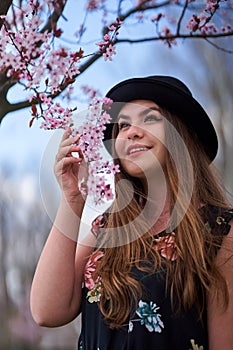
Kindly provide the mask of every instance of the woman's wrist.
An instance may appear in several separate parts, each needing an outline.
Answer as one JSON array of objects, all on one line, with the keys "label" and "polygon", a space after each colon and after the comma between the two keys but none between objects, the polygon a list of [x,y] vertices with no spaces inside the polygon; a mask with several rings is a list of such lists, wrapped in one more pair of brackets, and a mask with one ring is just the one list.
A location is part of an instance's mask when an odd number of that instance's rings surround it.
[{"label": "woman's wrist", "polygon": [[69,238],[77,242],[78,237],[78,233],[85,201],[80,193],[78,196],[76,196],[67,198],[63,192],[60,203],[54,223],[54,226],[63,234]]},{"label": "woman's wrist", "polygon": [[86,198],[86,197],[82,196],[84,195],[79,191],[71,193],[72,192],[67,193],[64,191],[62,191],[61,198],[61,204],[62,202],[69,206],[74,211],[79,210],[80,206],[82,209],[85,204]]}]

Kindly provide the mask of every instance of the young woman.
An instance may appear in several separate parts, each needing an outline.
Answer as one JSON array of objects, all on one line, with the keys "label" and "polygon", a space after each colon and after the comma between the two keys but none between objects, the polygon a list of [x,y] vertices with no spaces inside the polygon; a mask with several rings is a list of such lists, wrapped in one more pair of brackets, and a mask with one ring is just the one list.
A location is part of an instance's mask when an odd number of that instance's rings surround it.
[{"label": "young woman", "polygon": [[93,221],[91,233],[82,244],[77,243],[79,224],[85,202],[77,186],[78,173],[83,166],[82,155],[78,158],[72,157],[72,152],[80,152],[77,138],[70,137],[68,130],[64,135],[55,162],[55,174],[62,190],[62,198],[54,224],[40,258],[32,284],[31,297],[32,315],[38,324],[49,327],[62,325],[72,320],[82,311],[82,328],[78,346],[78,350],[125,350],[153,349],[164,350],[172,349],[181,350],[232,350],[233,339],[233,231],[231,227],[233,212],[214,174],[210,164],[216,156],[218,145],[215,130],[207,114],[184,84],[176,78],[163,76],[129,79],[114,86],[106,95],[114,101],[111,113],[113,122],[107,125],[105,132],[105,145],[113,157],[115,163],[120,165],[121,171],[115,175],[116,198],[108,210]]}]

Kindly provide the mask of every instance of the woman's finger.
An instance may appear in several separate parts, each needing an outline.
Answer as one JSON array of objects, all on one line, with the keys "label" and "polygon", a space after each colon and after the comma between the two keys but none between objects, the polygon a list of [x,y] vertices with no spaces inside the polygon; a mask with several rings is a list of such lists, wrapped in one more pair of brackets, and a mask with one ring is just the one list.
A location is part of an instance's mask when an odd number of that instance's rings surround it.
[{"label": "woman's finger", "polygon": [[69,127],[63,134],[61,141],[62,142],[66,139],[71,135],[71,130]]},{"label": "woman's finger", "polygon": [[68,146],[74,144],[74,145],[78,145],[78,142],[80,138],[80,136],[74,136],[76,137],[71,137],[65,138],[65,139],[61,141],[60,146]]},{"label": "woman's finger", "polygon": [[83,159],[82,158],[78,158],[70,156],[71,157],[66,157],[58,161],[57,164],[58,167],[57,168],[64,171],[68,165],[69,166],[75,164],[79,164],[81,163]]},{"label": "woman's finger", "polygon": [[71,130],[70,128],[68,129],[64,132],[61,140],[60,145],[65,145],[63,146],[71,145],[72,143],[76,144],[79,141],[80,137],[79,135],[73,136],[71,136]]},{"label": "woman's finger", "polygon": [[66,157],[70,157],[73,156],[72,153],[76,153],[80,158],[83,158],[83,155],[80,146],[72,145],[68,145],[70,146],[62,146],[60,147],[56,156],[56,161],[59,161]]}]

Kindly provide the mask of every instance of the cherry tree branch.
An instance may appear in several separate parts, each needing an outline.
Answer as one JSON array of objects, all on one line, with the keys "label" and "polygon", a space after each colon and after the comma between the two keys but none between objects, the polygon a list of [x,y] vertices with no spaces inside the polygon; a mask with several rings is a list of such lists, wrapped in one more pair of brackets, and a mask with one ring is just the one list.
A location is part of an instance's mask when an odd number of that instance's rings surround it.
[{"label": "cherry tree branch", "polygon": [[122,21],[124,20],[133,14],[141,11],[145,12],[153,9],[157,9],[163,7],[165,7],[174,2],[170,0],[167,0],[160,3],[152,5],[147,5],[145,4],[149,1],[145,1],[141,3],[137,6],[129,10],[123,15],[120,16],[120,18]]},{"label": "cherry tree branch", "polygon": [[177,39],[205,39],[210,38],[214,39],[219,38],[231,36],[233,36],[233,31],[230,31],[226,33],[221,33],[197,34],[199,33],[193,34],[194,33],[187,34],[183,34],[175,35],[177,34],[172,34],[165,36],[158,36],[146,38],[131,39],[125,38],[120,39],[116,39],[116,44],[121,43],[130,43],[130,44],[146,42],[155,41],[169,41]]},{"label": "cherry tree branch", "polygon": [[63,5],[62,1],[59,9],[55,9],[52,13],[48,18],[46,23],[43,28],[42,28],[40,32],[43,33],[46,31],[50,32],[52,31],[52,27],[55,22],[56,24],[62,15],[65,7],[67,0]]},{"label": "cherry tree branch", "polygon": [[[13,0],[1,0],[0,5],[0,15],[6,15],[9,9],[12,4]],[[1,18],[0,21],[0,30],[3,24],[3,20]]]},{"label": "cherry tree branch", "polygon": [[[13,86],[16,82],[12,82],[11,85],[7,86],[6,89],[1,91],[0,94],[1,103],[0,108],[0,124],[4,116],[10,112],[19,110],[30,107],[34,104],[40,103],[38,102],[40,101],[33,100],[33,102],[28,101],[30,100],[25,100],[20,102],[14,103],[9,103],[6,98],[6,90]],[[102,56],[99,52],[96,53],[92,55],[86,62],[81,65],[79,70],[81,75],[85,70],[86,70],[96,61]],[[57,97],[67,88],[68,84],[64,84],[60,86],[60,91],[55,93],[51,95],[48,97],[55,98]],[[77,79],[78,75],[74,77]],[[0,80],[0,87],[1,85],[1,78]]]}]

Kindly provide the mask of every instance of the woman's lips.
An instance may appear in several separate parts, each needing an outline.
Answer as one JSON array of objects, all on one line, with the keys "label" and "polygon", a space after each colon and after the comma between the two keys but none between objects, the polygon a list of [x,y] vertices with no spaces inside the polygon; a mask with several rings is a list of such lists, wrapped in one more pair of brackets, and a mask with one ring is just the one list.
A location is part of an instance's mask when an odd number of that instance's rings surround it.
[{"label": "woman's lips", "polygon": [[150,147],[142,145],[131,145],[133,146],[129,146],[127,150],[127,155],[131,156],[135,155],[135,156],[145,152],[149,150],[150,148]]}]

